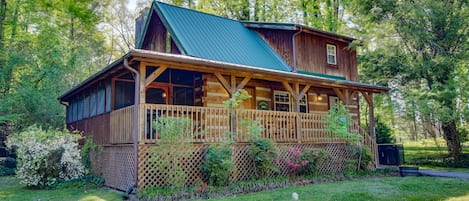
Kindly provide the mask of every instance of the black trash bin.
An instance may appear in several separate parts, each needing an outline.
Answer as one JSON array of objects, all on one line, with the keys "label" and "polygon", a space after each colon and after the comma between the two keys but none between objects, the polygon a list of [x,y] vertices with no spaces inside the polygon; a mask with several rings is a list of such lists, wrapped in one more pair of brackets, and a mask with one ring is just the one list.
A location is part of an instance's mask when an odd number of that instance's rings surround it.
[{"label": "black trash bin", "polygon": [[379,164],[384,165],[400,165],[404,163],[404,152],[403,145],[393,144],[378,144],[378,146]]}]

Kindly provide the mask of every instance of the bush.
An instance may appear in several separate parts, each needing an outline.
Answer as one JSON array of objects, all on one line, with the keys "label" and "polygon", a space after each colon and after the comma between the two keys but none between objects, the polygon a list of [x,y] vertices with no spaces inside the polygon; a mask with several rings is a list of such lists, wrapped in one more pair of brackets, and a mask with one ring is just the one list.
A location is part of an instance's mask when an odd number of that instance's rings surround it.
[{"label": "bush", "polygon": [[376,140],[378,144],[392,143],[393,140],[391,134],[391,130],[388,125],[387,125],[378,118],[375,118],[375,126],[376,132],[375,130],[376,136]]},{"label": "bush", "polygon": [[7,168],[14,169],[17,167],[17,163],[16,159],[11,157],[7,157],[3,163],[3,166]]},{"label": "bush", "polygon": [[6,167],[1,165],[0,166],[0,176],[7,176],[14,175],[15,173],[15,169]]},{"label": "bush", "polygon": [[319,160],[327,156],[327,152],[317,149],[302,149],[298,147],[293,147],[288,150],[289,154],[292,158],[285,160],[285,162],[288,168],[289,172],[293,175],[302,175],[304,174],[311,175],[315,173]]},{"label": "bush", "polygon": [[346,160],[346,164],[345,168],[347,173],[350,173],[360,171],[368,170],[368,167],[373,160],[374,158],[371,151],[368,147],[360,146],[349,146],[349,149],[352,153],[354,158]]},{"label": "bush", "polygon": [[170,187],[175,189],[184,187],[186,173],[182,170],[181,159],[190,158],[193,150],[192,148],[190,132],[191,118],[162,117],[153,123],[159,134],[160,139],[156,141],[156,145],[151,150],[151,160],[149,161],[155,163],[155,169],[160,172],[165,172],[168,174],[162,175],[161,180],[165,181],[166,185],[170,185]]},{"label": "bush", "polygon": [[251,158],[254,162],[257,169],[257,174],[258,178],[266,177],[271,172],[278,172],[278,168],[276,164],[275,165],[275,160],[278,156],[278,151],[273,141],[266,139],[257,139],[259,140],[254,140],[249,148],[249,154]]},{"label": "bush", "polygon": [[81,157],[77,141],[79,136],[66,130],[50,130],[46,131],[36,126],[32,126],[20,133],[10,136],[8,143],[9,148],[16,147],[17,151],[18,161],[17,176],[22,184],[33,187],[42,187],[49,186],[59,181],[65,181],[80,178],[85,172],[84,168],[81,162]]},{"label": "bush", "polygon": [[231,159],[232,146],[228,144],[223,144],[221,145],[212,145],[208,147],[206,152],[205,159],[201,167],[201,170],[204,176],[204,180],[209,182],[209,184],[216,186],[224,186],[228,185],[229,181],[229,177],[234,168],[234,165]]}]

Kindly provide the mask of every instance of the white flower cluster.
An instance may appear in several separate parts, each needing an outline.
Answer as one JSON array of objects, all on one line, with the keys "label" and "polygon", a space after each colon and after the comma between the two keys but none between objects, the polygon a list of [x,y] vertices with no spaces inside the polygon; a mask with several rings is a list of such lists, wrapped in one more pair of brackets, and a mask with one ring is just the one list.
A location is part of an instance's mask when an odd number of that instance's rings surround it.
[{"label": "white flower cluster", "polygon": [[26,131],[10,136],[8,143],[9,147],[15,146],[17,150],[18,161],[17,176],[21,181],[21,183],[30,186],[46,186],[54,184],[59,179],[65,181],[81,177],[85,172],[84,168],[81,162],[81,158],[76,136],[68,131],[64,130],[53,130],[45,131],[35,126],[31,126]]}]

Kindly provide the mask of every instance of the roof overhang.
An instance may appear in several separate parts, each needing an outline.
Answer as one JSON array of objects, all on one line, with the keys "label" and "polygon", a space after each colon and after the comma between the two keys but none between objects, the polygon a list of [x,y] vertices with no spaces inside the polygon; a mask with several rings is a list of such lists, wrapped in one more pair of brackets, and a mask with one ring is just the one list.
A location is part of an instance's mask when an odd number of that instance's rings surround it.
[{"label": "roof overhang", "polygon": [[261,22],[243,21],[244,25],[249,28],[254,28],[261,29],[259,28],[270,29],[282,30],[291,31],[297,31],[302,30],[305,32],[321,36],[338,40],[345,42],[360,41],[360,40],[355,38],[343,35],[325,31],[304,25],[300,24],[290,23],[279,23]]},{"label": "roof overhang", "polygon": [[346,80],[330,78],[306,74],[302,74],[291,72],[268,69],[258,67],[242,65],[199,58],[183,55],[155,52],[153,51],[133,49],[121,58],[68,91],[58,98],[63,100],[81,90],[106,74],[118,67],[123,63],[124,59],[128,59],[134,61],[143,61],[150,64],[166,64],[173,68],[183,68],[187,69],[188,66],[195,71],[207,72],[209,73],[219,71],[223,73],[232,73],[237,75],[248,74],[255,78],[273,81],[281,81],[298,82],[301,84],[310,84],[317,87],[336,88],[350,89],[359,91],[363,91],[377,93],[386,92],[390,90],[388,87],[381,86]]}]

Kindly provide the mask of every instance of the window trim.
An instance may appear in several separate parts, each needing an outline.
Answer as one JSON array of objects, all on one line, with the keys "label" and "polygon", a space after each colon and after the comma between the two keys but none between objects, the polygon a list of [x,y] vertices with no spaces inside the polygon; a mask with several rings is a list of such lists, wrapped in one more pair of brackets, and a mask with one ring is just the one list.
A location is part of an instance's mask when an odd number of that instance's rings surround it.
[{"label": "window trim", "polygon": [[[337,45],[328,43],[327,45],[326,43],[326,61],[328,65],[337,66],[338,64],[337,57],[338,59],[337,54]],[[329,53],[329,47],[333,47],[334,49],[334,53],[332,54]],[[329,57],[330,55],[334,57],[334,63],[330,62]]]},{"label": "window trim", "polygon": [[[330,110],[334,104],[335,105],[337,102],[342,101],[337,97],[339,96],[329,95],[328,96],[328,110]],[[332,100],[334,100],[334,103],[332,103]]]},{"label": "window trim", "polygon": [[[274,90],[273,93],[273,97],[274,111],[280,111],[278,110],[277,109],[277,103],[282,104],[288,104],[288,108],[290,110],[286,112],[294,112],[294,106],[292,98],[293,98],[289,92],[280,90]],[[289,102],[277,102],[276,98],[276,94],[284,94],[288,95]],[[306,94],[303,98],[304,100],[304,102],[302,104],[300,100],[299,107],[304,106],[305,108],[305,113],[309,113],[308,106],[308,99]],[[303,112],[299,111],[296,112],[300,113],[304,113]],[[284,112],[286,111],[281,111]]]}]

